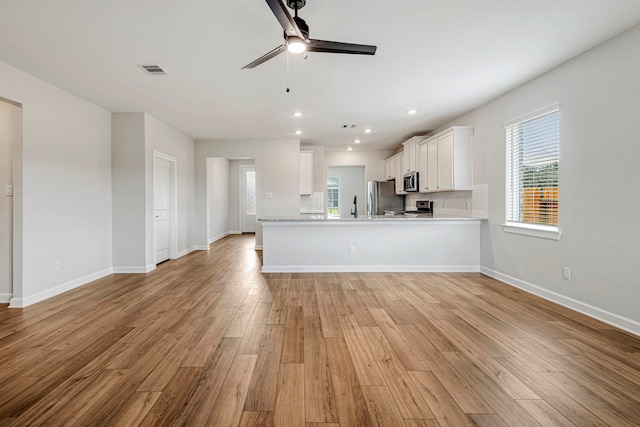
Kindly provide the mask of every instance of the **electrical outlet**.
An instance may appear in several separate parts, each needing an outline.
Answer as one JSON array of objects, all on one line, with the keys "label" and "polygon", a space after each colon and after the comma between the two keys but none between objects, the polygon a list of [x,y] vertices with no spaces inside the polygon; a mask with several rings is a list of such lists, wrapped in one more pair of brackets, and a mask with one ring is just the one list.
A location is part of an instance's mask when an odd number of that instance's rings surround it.
[{"label": "electrical outlet", "polygon": [[55,269],[56,271],[60,271],[62,268],[62,262],[60,261],[56,261],[55,264]]},{"label": "electrical outlet", "polygon": [[563,267],[562,271],[562,275],[563,279],[567,280],[571,280],[571,269],[568,267]]},{"label": "electrical outlet", "polygon": [[350,254],[354,254],[356,251],[356,246],[354,245],[350,245],[349,248],[349,252]]}]

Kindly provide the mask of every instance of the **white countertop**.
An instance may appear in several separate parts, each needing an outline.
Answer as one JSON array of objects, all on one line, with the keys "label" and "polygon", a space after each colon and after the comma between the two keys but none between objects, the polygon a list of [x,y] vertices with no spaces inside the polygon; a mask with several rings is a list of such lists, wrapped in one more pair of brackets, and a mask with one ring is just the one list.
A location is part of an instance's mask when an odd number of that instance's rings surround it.
[{"label": "white countertop", "polygon": [[398,222],[415,221],[419,222],[442,221],[473,221],[486,220],[486,218],[464,216],[429,214],[390,215],[360,215],[357,217],[352,216],[344,217],[330,217],[325,214],[301,214],[294,216],[270,217],[264,217],[257,219],[263,223],[272,222],[320,222],[333,223],[356,222]]}]

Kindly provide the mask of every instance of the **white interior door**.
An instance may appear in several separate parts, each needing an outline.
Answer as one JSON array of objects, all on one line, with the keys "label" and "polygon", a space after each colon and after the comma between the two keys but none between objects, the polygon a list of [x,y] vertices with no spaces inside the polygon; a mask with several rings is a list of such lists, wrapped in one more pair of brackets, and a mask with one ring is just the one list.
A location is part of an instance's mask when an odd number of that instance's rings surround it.
[{"label": "white interior door", "polygon": [[255,233],[256,229],[256,202],[255,167],[250,165],[242,165],[240,168],[240,202],[240,227],[242,233]]},{"label": "white interior door", "polygon": [[154,225],[155,247],[155,263],[157,264],[170,259],[170,249],[171,234],[170,230],[171,212],[171,162],[157,157],[154,160]]}]

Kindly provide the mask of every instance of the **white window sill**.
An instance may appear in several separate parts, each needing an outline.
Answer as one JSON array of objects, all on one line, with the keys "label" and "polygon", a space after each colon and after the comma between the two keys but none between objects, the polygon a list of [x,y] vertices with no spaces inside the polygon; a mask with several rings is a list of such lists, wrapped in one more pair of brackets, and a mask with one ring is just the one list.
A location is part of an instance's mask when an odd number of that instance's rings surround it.
[{"label": "white window sill", "polygon": [[528,224],[512,223],[502,224],[503,231],[508,233],[552,240],[560,241],[561,233],[558,227]]}]

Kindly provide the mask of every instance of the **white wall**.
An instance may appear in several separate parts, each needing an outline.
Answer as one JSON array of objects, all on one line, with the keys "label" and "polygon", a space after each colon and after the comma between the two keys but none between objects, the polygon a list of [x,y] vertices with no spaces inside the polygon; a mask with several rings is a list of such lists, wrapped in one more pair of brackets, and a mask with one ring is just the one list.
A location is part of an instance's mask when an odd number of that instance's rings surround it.
[{"label": "white wall", "polygon": [[[637,169],[640,158],[640,135],[635,129],[640,113],[640,28],[636,27],[518,88],[449,124],[473,125],[475,129],[475,184],[488,184],[489,200],[489,221],[482,231],[482,265],[488,273],[579,310],[640,334],[640,281],[637,276],[640,263],[640,174]],[[559,219],[562,236],[559,242],[515,235],[505,233],[500,226],[505,220],[504,183],[505,122],[554,103],[560,103],[560,186]],[[572,275],[570,282],[562,279],[562,266],[570,266]]]},{"label": "white wall", "polygon": [[[325,151],[325,167],[338,166],[356,166],[360,165],[365,166],[365,182],[375,180],[385,180],[385,159],[395,154],[392,150],[384,150],[382,151]],[[324,187],[326,191],[326,181]]]},{"label": "white wall", "polygon": [[194,249],[194,227],[195,209],[194,188],[195,184],[193,140],[146,113],[114,113],[112,118],[113,188],[113,215],[114,269],[119,272],[146,272],[155,269],[153,235],[153,162],[154,150],[176,158],[177,182],[177,252],[179,257]]},{"label": "white wall", "polygon": [[13,293],[12,281],[13,269],[13,220],[13,197],[5,195],[5,185],[13,185],[13,153],[12,146],[18,143],[21,126],[20,122],[22,113],[20,107],[4,102],[0,98],[0,303],[8,303]]},{"label": "white wall", "polygon": [[365,166],[337,166],[327,168],[327,177],[339,177],[340,181],[340,195],[339,199],[340,207],[340,216],[344,217],[348,217],[353,209],[353,197],[357,196],[358,213],[361,215],[366,215],[366,193],[365,170]]},{"label": "white wall", "polygon": [[[196,244],[198,249],[208,249],[207,218],[206,157],[221,157],[230,158],[251,157],[255,159],[256,174],[257,210],[257,217],[268,216],[290,216],[299,214],[299,139],[286,139],[284,140],[231,140],[197,141],[195,146],[196,184]],[[262,229],[258,222],[256,229],[256,247],[262,247]],[[271,198],[265,197],[268,192],[272,194]]]},{"label": "white wall", "polygon": [[179,131],[167,125],[149,114],[145,114],[145,154],[146,176],[146,220],[147,234],[145,255],[147,264],[153,263],[155,259],[155,251],[152,237],[154,232],[153,213],[153,152],[158,151],[176,159],[177,179],[177,245],[178,257],[195,250],[195,195],[194,142],[191,138]]},{"label": "white wall", "polygon": [[112,118],[112,180],[113,202],[112,206],[113,214],[113,264],[117,271],[146,271],[145,246],[146,239],[145,198],[145,151],[144,140],[145,136],[144,113],[113,113]]},{"label": "white wall", "polygon": [[[14,214],[14,240],[19,243],[14,246],[14,293],[11,306],[28,305],[108,274],[112,265],[111,228],[111,152],[110,113],[100,108],[5,64],[0,62],[0,97],[22,105],[22,138],[13,152],[18,161],[14,165]],[[56,261],[61,262],[62,269],[56,270]]]},{"label": "white wall", "polygon": [[230,208],[229,195],[229,161],[224,158],[207,158],[207,165],[208,219],[208,242],[211,242],[229,233],[230,228],[229,221],[229,212]]}]

